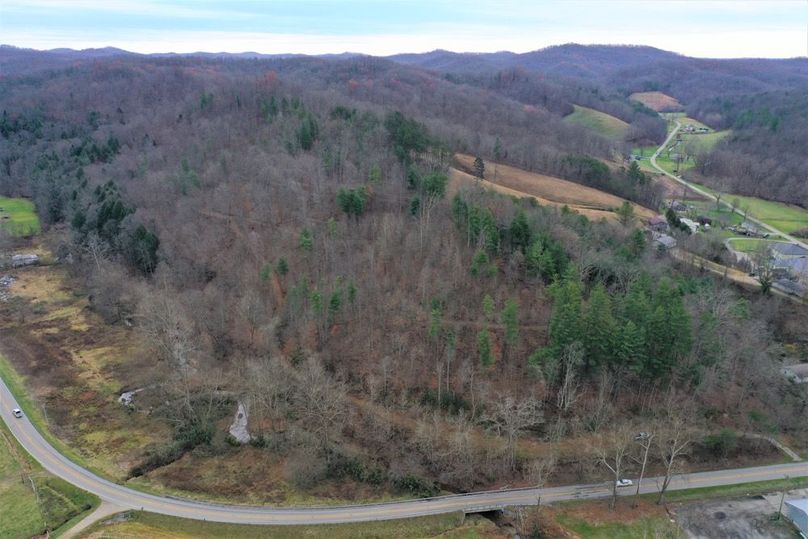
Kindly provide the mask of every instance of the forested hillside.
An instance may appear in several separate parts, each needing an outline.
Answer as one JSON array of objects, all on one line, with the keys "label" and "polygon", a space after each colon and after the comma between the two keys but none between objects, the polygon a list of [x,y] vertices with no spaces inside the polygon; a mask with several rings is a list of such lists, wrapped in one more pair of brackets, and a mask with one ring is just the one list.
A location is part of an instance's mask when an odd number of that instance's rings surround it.
[{"label": "forested hillside", "polygon": [[665,126],[653,112],[626,99],[634,92],[660,91],[683,103],[688,114],[715,129],[733,129],[732,133],[713,152],[700,156],[700,181],[739,193],[808,206],[806,191],[806,137],[801,135],[808,123],[805,106],[808,101],[808,60],[801,58],[786,60],[747,59],[727,60],[694,59],[647,47],[636,47],[563,45],[529,53],[459,54],[440,51],[423,55],[398,55],[394,60],[450,74],[448,78],[482,86],[528,104],[541,106],[562,115],[572,112],[572,104],[590,107],[613,115],[631,124],[625,141],[640,146],[647,142],[660,144],[665,134]]},{"label": "forested hillside", "polygon": [[[773,333],[792,312],[769,298],[743,295],[720,281],[677,267],[652,247],[629,213],[621,223],[592,222],[574,213],[467,187],[448,195],[448,173],[456,151],[480,156],[479,176],[488,158],[591,185],[655,207],[661,200],[646,176],[605,164],[622,145],[562,121],[549,94],[563,82],[545,84],[532,76],[453,78],[376,57],[257,59],[112,56],[35,72],[5,73],[0,85],[0,189],[4,195],[30,196],[35,202],[53,250],[107,321],[143,336],[143,353],[160,359],[144,386],[160,392],[153,410],[133,410],[171,428],[174,438],[143,450],[130,475],[159,477],[169,487],[182,488],[199,463],[246,450],[217,427],[239,401],[249,402],[251,444],[264,460],[284,463],[282,480],[316,494],[324,483],[361,485],[360,493],[421,495],[531,481],[550,470],[562,477],[589,477],[593,460],[581,445],[560,456],[553,444],[574,437],[589,440],[618,425],[669,425],[675,415],[687,412],[695,444],[718,427],[746,428],[752,415],[800,440],[806,437],[804,396],[778,374],[781,357],[798,355],[802,342],[786,350],[780,344],[797,340],[788,330]],[[642,122],[648,112],[609,97],[603,102],[617,114]],[[591,87],[564,88],[562,93],[593,106],[601,98]],[[249,487],[251,470],[234,470]]]}]

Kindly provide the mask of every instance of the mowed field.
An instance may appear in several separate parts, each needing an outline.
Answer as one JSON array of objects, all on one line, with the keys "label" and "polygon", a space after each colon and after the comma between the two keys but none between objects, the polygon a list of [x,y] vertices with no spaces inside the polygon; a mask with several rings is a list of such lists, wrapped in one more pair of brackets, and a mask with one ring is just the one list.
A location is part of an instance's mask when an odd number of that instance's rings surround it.
[{"label": "mowed field", "polygon": [[630,125],[622,120],[606,113],[578,105],[574,105],[574,112],[566,116],[564,120],[568,123],[585,127],[593,130],[605,137],[618,140],[622,140]]},{"label": "mowed field", "polygon": [[47,529],[56,530],[72,519],[95,506],[97,501],[94,497],[47,473],[26,454],[3,424],[0,423],[0,538],[21,538],[37,536]]},{"label": "mowed field", "polygon": [[14,198],[0,197],[0,226],[9,233],[14,236],[28,236],[40,233],[40,224],[38,216],[35,212],[34,205],[30,200],[19,198]]},{"label": "mowed field", "polygon": [[678,110],[682,108],[681,103],[675,98],[658,91],[652,92],[640,92],[634,93],[629,96],[630,99],[637,101],[657,112],[666,111]]},{"label": "mowed field", "polygon": [[[614,212],[623,203],[624,199],[599,190],[559,178],[525,171],[511,166],[486,161],[486,180],[481,181],[465,171],[473,168],[474,156],[456,153],[455,158],[459,166],[450,170],[450,189],[455,191],[464,185],[480,184],[485,187],[510,196],[520,197],[531,197],[541,204],[560,207],[565,205],[591,219],[616,219]],[[647,219],[655,215],[653,211],[633,203],[636,217]]]}]

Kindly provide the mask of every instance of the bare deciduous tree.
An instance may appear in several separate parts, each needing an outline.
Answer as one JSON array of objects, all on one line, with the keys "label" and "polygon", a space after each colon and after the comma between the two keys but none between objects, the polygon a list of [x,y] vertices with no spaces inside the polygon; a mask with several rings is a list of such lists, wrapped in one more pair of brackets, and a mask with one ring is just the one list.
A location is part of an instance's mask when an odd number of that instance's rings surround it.
[{"label": "bare deciduous tree", "polygon": [[583,346],[578,340],[565,347],[561,357],[560,366],[562,372],[556,400],[556,406],[561,413],[567,413],[572,406],[576,403],[580,395],[577,377],[579,367],[583,364],[584,351]]},{"label": "bare deciduous tree", "polygon": [[612,476],[612,498],[610,502],[610,508],[614,509],[616,503],[618,492],[618,481],[622,478],[625,460],[628,455],[632,441],[632,430],[628,425],[622,425],[606,433],[599,435],[595,444],[594,449],[597,462],[607,468],[610,472]]},{"label": "bare deciduous tree", "polygon": [[687,402],[682,402],[687,398],[671,392],[667,400],[666,413],[663,417],[657,433],[657,446],[659,450],[659,454],[665,469],[663,480],[660,490],[659,498],[657,503],[661,504],[673,476],[680,471],[681,456],[683,456],[695,437],[691,423],[692,415],[687,412],[693,407]]},{"label": "bare deciduous tree", "polygon": [[346,391],[343,383],[335,380],[327,373],[319,361],[313,358],[309,358],[300,366],[300,370],[296,372],[296,381],[293,399],[295,410],[305,429],[318,437],[324,445],[328,444],[333,434],[340,431],[347,415]]},{"label": "bare deciduous tree", "polygon": [[500,395],[490,406],[489,410],[484,414],[483,419],[499,436],[505,436],[511,469],[515,467],[515,451],[516,441],[523,431],[529,428],[537,426],[543,422],[543,411],[541,402],[534,398],[530,397],[518,400],[509,395]]}]

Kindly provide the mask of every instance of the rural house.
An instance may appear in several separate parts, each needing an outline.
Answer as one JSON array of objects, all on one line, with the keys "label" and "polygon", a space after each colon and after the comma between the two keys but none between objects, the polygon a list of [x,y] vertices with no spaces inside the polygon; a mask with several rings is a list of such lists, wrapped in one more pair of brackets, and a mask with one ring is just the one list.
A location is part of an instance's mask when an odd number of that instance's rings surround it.
[{"label": "rural house", "polygon": [[658,233],[654,232],[652,237],[654,244],[658,249],[663,250],[669,250],[675,248],[677,243],[675,238],[666,234]]}]

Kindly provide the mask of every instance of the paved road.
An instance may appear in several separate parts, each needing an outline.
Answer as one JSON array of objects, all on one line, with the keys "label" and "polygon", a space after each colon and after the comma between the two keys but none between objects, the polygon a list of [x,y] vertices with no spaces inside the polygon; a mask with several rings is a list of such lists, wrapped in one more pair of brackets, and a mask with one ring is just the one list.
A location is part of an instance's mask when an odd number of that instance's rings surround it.
[{"label": "paved road", "polygon": [[[271,524],[290,525],[324,523],[343,523],[415,517],[459,511],[471,512],[513,505],[535,505],[540,497],[542,503],[579,499],[600,498],[610,496],[609,484],[580,485],[540,489],[528,488],[445,496],[428,499],[365,505],[324,507],[290,508],[259,507],[213,504],[147,494],[106,480],[79,466],[63,456],[45,440],[27,418],[14,418],[10,410],[18,405],[5,383],[0,379],[0,416],[23,447],[51,473],[99,497],[107,503],[126,509],[141,509],[155,513],[201,520],[247,524]],[[688,474],[676,477],[670,486],[671,490],[742,483],[753,481],[780,479],[787,475],[793,477],[808,476],[808,463],[801,462],[759,467]],[[641,493],[656,493],[662,478],[647,478],[641,484]],[[620,492],[624,495],[634,493],[634,487]]]},{"label": "paved road", "polygon": [[[718,201],[716,196],[702,188],[662,169],[657,163],[656,160],[659,155],[667,146],[681,127],[680,121],[675,120],[676,127],[673,129],[664,142],[655,152],[650,159],[651,165],[660,172],[712,201]],[[788,234],[747,214],[746,220],[754,223],[772,233],[777,234],[790,241],[808,249],[808,244],[799,239]],[[733,208],[731,204],[721,200],[721,205],[743,216],[743,212],[737,208]]]}]

